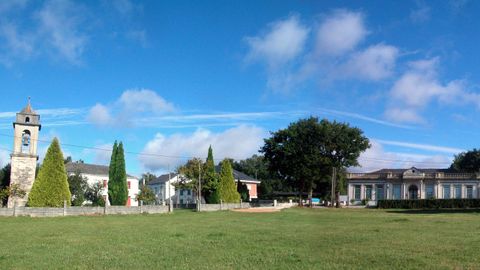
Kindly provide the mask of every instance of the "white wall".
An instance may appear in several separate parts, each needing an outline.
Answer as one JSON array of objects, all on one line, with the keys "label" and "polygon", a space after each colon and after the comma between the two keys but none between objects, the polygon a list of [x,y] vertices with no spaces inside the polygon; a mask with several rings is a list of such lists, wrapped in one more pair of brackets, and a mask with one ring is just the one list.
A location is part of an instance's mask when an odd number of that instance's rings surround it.
[{"label": "white wall", "polygon": [[[109,178],[107,175],[103,175],[83,174],[84,173],[80,174],[87,179],[87,183],[91,186],[95,184],[100,182],[103,185],[104,180],[108,181],[107,182],[107,188],[102,189],[102,195],[107,196],[105,197],[108,198],[108,184]],[[127,177],[127,182],[130,181],[130,188],[128,191],[129,196],[131,199],[131,206],[137,206],[140,204],[139,203],[136,199],[139,192],[139,180],[135,178],[129,177]],[[69,175],[74,175],[74,173],[70,173]],[[107,203],[108,203],[108,199],[107,199]]]}]

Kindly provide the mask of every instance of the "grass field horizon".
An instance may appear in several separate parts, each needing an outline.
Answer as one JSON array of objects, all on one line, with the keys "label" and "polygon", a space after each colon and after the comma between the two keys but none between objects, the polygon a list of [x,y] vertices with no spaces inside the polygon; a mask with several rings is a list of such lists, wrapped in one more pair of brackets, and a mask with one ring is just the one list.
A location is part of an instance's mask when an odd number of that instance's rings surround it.
[{"label": "grass field horizon", "polygon": [[184,269],[374,269],[396,268],[421,269],[428,268],[461,269],[478,267],[480,260],[477,255],[480,247],[480,236],[477,232],[480,222],[480,213],[474,211],[448,212],[395,211],[363,209],[301,209],[295,208],[276,213],[241,213],[228,211],[204,213],[178,211],[173,214],[44,218],[0,218],[0,244],[0,269],[42,269],[61,268],[84,269],[161,269],[165,268]]}]

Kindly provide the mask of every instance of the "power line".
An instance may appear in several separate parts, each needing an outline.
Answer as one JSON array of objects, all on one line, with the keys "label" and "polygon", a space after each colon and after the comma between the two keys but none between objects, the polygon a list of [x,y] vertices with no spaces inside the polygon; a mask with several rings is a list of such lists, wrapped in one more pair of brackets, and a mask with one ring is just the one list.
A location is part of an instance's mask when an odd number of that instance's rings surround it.
[{"label": "power line", "polygon": [[[369,161],[388,162],[411,162],[417,164],[430,164],[447,165],[451,162],[437,162],[419,161],[396,159],[385,159],[369,157],[358,157],[359,160]],[[183,159],[188,159],[197,158],[199,157],[187,156],[183,156],[167,155],[148,153],[143,152],[125,151],[126,154],[130,154],[134,155],[151,157],[158,158]],[[73,144],[65,143],[60,143],[60,145],[67,148],[71,147],[90,150],[95,150],[99,151],[112,152],[112,150],[103,148]],[[0,136],[15,138],[21,138],[14,135],[4,134],[0,133]],[[36,139],[37,140],[31,139],[41,143],[46,143],[48,144],[52,142],[48,140]],[[11,149],[0,147],[0,149],[13,153]],[[218,159],[218,158],[213,160],[220,161],[224,159]]]}]

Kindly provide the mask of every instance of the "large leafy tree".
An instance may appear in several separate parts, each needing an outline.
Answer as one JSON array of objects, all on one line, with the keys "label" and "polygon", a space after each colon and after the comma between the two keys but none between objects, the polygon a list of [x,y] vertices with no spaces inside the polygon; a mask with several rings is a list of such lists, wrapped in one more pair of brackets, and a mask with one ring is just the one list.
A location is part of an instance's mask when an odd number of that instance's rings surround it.
[{"label": "large leafy tree", "polygon": [[79,171],[77,171],[72,175],[68,176],[68,180],[70,192],[72,196],[71,202],[72,206],[82,206],[85,201],[85,196],[88,187],[87,178],[83,177]]},{"label": "large leafy tree", "polygon": [[215,169],[215,165],[213,155],[213,150],[211,145],[208,150],[208,155],[204,166],[203,181],[203,185],[202,190],[209,204],[210,203],[218,203],[218,198],[216,192],[219,182],[218,176]]},{"label": "large leafy tree", "polygon": [[473,173],[480,172],[480,149],[475,149],[455,155],[454,159],[450,167],[452,169],[456,171],[461,172]]},{"label": "large leafy tree", "polygon": [[253,155],[253,156],[244,160],[236,161],[233,164],[233,168],[250,176],[261,181],[258,192],[260,198],[271,198],[274,192],[293,192],[295,188],[295,184],[290,181],[283,179],[281,179],[277,172],[273,172],[269,170],[269,164],[267,159],[262,155]]},{"label": "large leafy tree", "polygon": [[140,192],[137,196],[137,201],[143,201],[143,204],[148,205],[155,203],[156,200],[154,192],[147,186],[143,186],[140,188]]},{"label": "large leafy tree", "polygon": [[114,161],[114,165],[110,164],[110,170],[112,170],[112,166],[114,168],[112,172],[113,177],[109,179],[108,187],[109,199],[111,205],[118,205],[122,206],[126,205],[128,198],[128,189],[126,171],[126,167],[124,153],[123,143],[120,142],[115,152],[115,157],[111,157]]},{"label": "large leafy tree", "polygon": [[[180,182],[176,185],[180,188],[185,189],[189,189],[198,194],[198,183],[199,175],[203,174],[202,168],[206,166],[202,159],[194,158],[189,160],[183,165],[177,168],[177,173],[181,175]],[[203,180],[202,183],[203,185]]]},{"label": "large leafy tree", "polygon": [[220,179],[217,190],[218,194],[218,198],[224,202],[229,203],[234,203],[240,201],[240,194],[238,193],[233,174],[233,170],[230,161],[226,159],[221,162],[221,168],[219,177]]},{"label": "large leafy tree", "polygon": [[369,146],[369,140],[365,137],[360,129],[352,127],[345,123],[331,122],[325,119],[320,121],[315,116],[289,124],[288,128],[273,132],[271,138],[265,139],[265,144],[261,149],[268,161],[270,171],[276,172],[286,181],[294,181],[298,186],[301,191],[308,191],[310,199],[312,196],[313,190],[316,184],[327,180],[333,168],[342,168],[359,165],[357,160],[361,152],[365,151]]},{"label": "large leafy tree", "polygon": [[92,206],[105,206],[105,201],[103,197],[103,185],[101,182],[97,182],[92,185],[93,186],[88,185],[85,195],[85,199],[90,202]]},{"label": "large leafy tree", "polygon": [[48,150],[40,170],[38,176],[33,185],[28,200],[28,205],[32,207],[62,207],[65,200],[69,206],[70,205],[71,195],[67,178],[67,176],[64,164],[64,160],[58,139],[55,137]]}]

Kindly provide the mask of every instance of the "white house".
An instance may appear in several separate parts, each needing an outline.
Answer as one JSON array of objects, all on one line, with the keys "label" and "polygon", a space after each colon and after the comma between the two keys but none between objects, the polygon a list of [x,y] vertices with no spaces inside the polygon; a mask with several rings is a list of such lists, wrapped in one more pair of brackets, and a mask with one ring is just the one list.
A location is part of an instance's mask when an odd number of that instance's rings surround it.
[{"label": "white house", "polygon": [[[161,175],[161,176],[151,181],[147,184],[149,188],[153,191],[159,203],[163,203],[168,201],[170,197],[173,203],[177,204],[181,204],[196,203],[196,193],[189,189],[179,189],[174,186],[181,181],[189,181],[182,175],[172,173],[169,174]],[[242,183],[246,185],[249,191],[250,199],[257,199],[258,195],[257,188],[261,181],[255,179],[239,171],[233,170],[233,175],[236,182]],[[216,170],[219,171],[220,167],[216,166]],[[204,197],[201,202],[205,203]]]},{"label": "white house", "polygon": [[447,199],[480,198],[480,174],[472,173],[458,173],[448,169],[422,169],[413,167],[408,169],[384,169],[369,173],[351,173],[347,174],[348,184],[348,194],[350,201],[354,204],[358,204],[363,200],[371,201],[373,205],[377,200],[384,199],[395,199],[399,200],[408,199],[426,199],[430,198],[443,199]]},{"label": "white house", "polygon": [[[109,167],[107,166],[88,164],[74,162],[76,163],[68,163],[65,165],[68,176],[73,175],[78,172],[84,177],[87,178],[88,185],[92,185],[96,183],[102,183],[103,187],[102,194],[105,200],[108,204],[108,191],[109,171]],[[128,195],[127,206],[138,206],[139,202],[135,199],[139,193],[139,180],[133,176],[127,174]]]},{"label": "white house", "polygon": [[192,190],[186,189],[179,189],[175,187],[175,183],[176,184],[183,180],[181,175],[173,173],[169,174],[164,174],[149,182],[147,185],[154,193],[157,199],[157,203],[167,203],[170,198],[174,204],[181,204],[196,203],[196,194]]}]

